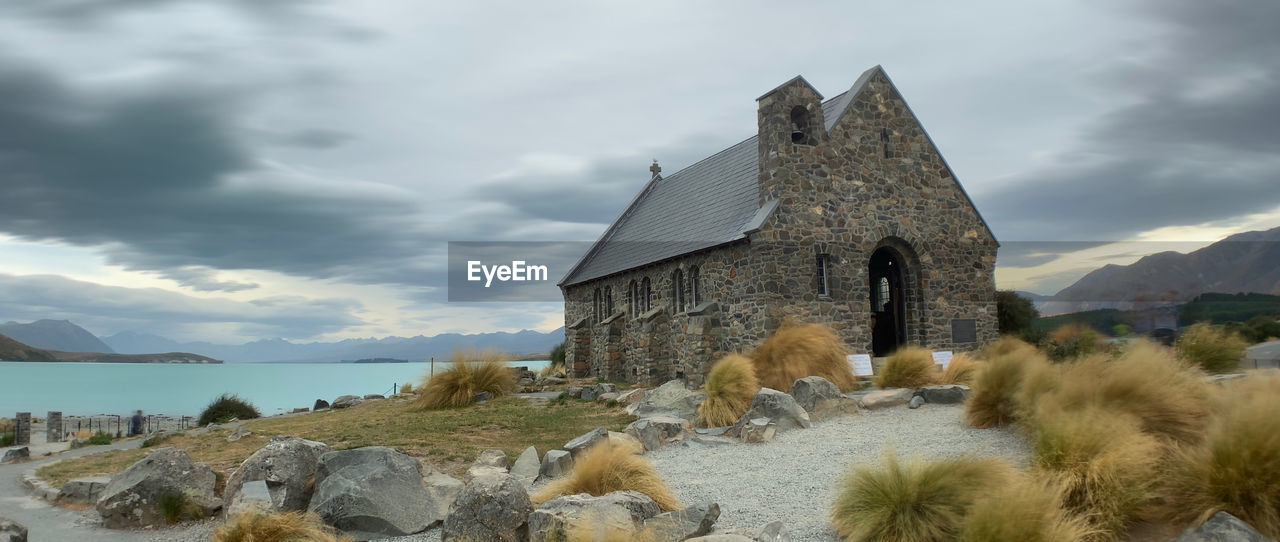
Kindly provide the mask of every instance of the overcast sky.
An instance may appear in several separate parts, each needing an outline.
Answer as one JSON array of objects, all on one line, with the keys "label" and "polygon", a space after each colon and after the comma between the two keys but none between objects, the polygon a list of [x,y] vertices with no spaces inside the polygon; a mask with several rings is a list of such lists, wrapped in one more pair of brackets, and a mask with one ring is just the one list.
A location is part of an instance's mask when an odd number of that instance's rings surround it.
[{"label": "overcast sky", "polygon": [[0,8],[0,320],[69,319],[100,335],[135,329],[184,340],[236,342],[276,336],[295,340],[556,328],[564,323],[557,303],[446,303],[444,266],[447,241],[593,241],[644,183],[654,157],[668,174],[755,133],[755,97],[800,73],[829,98],[847,89],[864,69],[880,63],[895,81],[1002,242],[998,285],[1052,293],[1103,262],[1126,262],[1175,241],[1190,249],[1234,232],[1280,226],[1280,32],[1280,3],[1173,1],[828,3],[724,2],[314,2],[302,0],[6,0]]}]

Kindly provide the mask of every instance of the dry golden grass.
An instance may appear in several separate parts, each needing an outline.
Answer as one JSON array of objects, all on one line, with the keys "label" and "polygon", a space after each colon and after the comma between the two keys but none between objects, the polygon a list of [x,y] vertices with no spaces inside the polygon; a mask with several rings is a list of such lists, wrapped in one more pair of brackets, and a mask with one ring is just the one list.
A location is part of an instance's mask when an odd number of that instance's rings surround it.
[{"label": "dry golden grass", "polygon": [[1200,367],[1210,373],[1225,373],[1237,370],[1248,344],[1240,335],[1205,323],[1197,323],[1181,331],[1175,345],[1178,355],[1185,360]]},{"label": "dry golden grass", "polygon": [[730,425],[748,411],[755,395],[760,388],[751,359],[734,352],[717,361],[708,374],[705,386],[707,397],[698,408],[698,421],[702,426],[713,427]]},{"label": "dry golden grass", "polygon": [[1064,488],[1059,483],[1037,479],[1024,475],[1017,477],[1011,482],[977,499],[965,520],[959,538],[959,542],[1079,542],[1087,540],[1096,533],[1082,517],[1066,511],[1063,507]]},{"label": "dry golden grass", "polygon": [[845,345],[832,330],[820,324],[800,324],[784,323],[767,341],[756,350],[753,360],[757,377],[763,386],[784,392],[790,389],[796,380],[808,376],[821,376],[834,384],[843,392],[853,391],[857,386],[856,381],[847,361]]},{"label": "dry golden grass", "polygon": [[938,377],[938,369],[932,357],[932,351],[919,347],[912,346],[900,348],[888,357],[880,371],[872,381],[881,388],[917,388],[934,383]]},{"label": "dry golden grass", "polygon": [[1166,448],[1155,437],[1143,433],[1135,419],[1124,413],[1107,411],[1094,406],[1081,410],[1066,412],[1038,412],[1033,433],[1033,473],[1060,484],[1065,488],[1064,505],[1071,511],[1086,518],[1096,530],[1094,538],[1101,540],[1118,540],[1131,525],[1143,519],[1156,499],[1156,484],[1159,466]]},{"label": "dry golden grass", "polygon": [[[564,542],[652,542],[656,540],[652,529],[639,529],[632,523],[629,514],[613,522],[607,519],[588,516],[570,525],[564,538]],[[559,533],[547,532],[545,536],[546,542],[556,542]]]},{"label": "dry golden grass", "polygon": [[213,533],[211,542],[350,542],[352,538],[345,536],[341,536],[333,529],[323,524],[315,514],[298,512],[271,514],[251,512],[239,514],[231,518]]},{"label": "dry golden grass", "polygon": [[956,353],[937,379],[937,383],[951,385],[949,384],[971,385],[980,367],[980,363],[967,353]]},{"label": "dry golden grass", "polygon": [[[388,446],[430,462],[446,472],[461,474],[483,449],[498,448],[514,458],[531,444],[541,450],[558,448],[573,438],[600,426],[619,431],[636,418],[619,409],[592,402],[573,401],[562,405],[537,405],[518,397],[505,397],[470,407],[420,412],[410,402],[391,399],[368,402],[351,408],[310,413],[305,415],[254,420],[244,424],[253,434],[234,442],[226,442],[230,429],[215,430],[202,435],[182,434],[165,441],[165,445],[185,450],[194,460],[208,463],[217,472],[230,472],[275,435],[290,435],[323,442],[338,450],[378,445]],[[38,474],[56,487],[75,477],[114,474],[146,456],[148,449],[114,451],[69,459],[41,469]]]},{"label": "dry golden grass", "polygon": [[399,393],[412,393],[414,390],[413,384],[410,382],[405,382],[400,386]]},{"label": "dry golden grass", "polygon": [[983,428],[1012,423],[1026,407],[1019,400],[1021,387],[1026,374],[1045,370],[1049,363],[1044,354],[1020,341],[1013,342],[1009,339],[1002,339],[990,350],[991,354],[973,380],[971,396],[966,403],[966,421],[971,426]]},{"label": "dry golden grass", "polygon": [[455,351],[452,360],[453,366],[449,369],[431,376],[425,383],[415,403],[419,408],[430,409],[465,406],[472,403],[476,394],[487,391],[495,397],[500,397],[512,393],[515,388],[515,375],[504,363],[509,357],[499,350],[487,349],[478,353],[459,349]]},{"label": "dry golden grass", "polygon": [[978,359],[987,360],[1021,351],[1030,350],[1035,351],[1036,347],[1019,339],[1012,335],[1005,335],[1000,337],[997,341],[990,343],[982,348],[978,354]]},{"label": "dry golden grass", "polygon": [[575,460],[572,471],[563,478],[553,481],[531,497],[531,501],[537,506],[558,496],[581,493],[602,496],[613,491],[632,490],[645,494],[655,501],[662,510],[667,511],[682,508],[681,503],[648,460],[640,456],[641,448],[634,442],[606,439],[588,450]]},{"label": "dry golden grass", "polygon": [[1163,516],[1179,524],[1189,524],[1203,519],[1220,510],[1235,515],[1269,537],[1280,538],[1280,415],[1280,376],[1255,374],[1246,380],[1229,383],[1215,403],[1215,410],[1203,442],[1179,447],[1172,455],[1165,471]]},{"label": "dry golden grass", "polygon": [[832,522],[841,538],[851,542],[926,542],[952,540],[959,534],[965,515],[976,499],[1009,483],[1017,473],[1006,461],[989,458],[964,457],[932,461],[914,458],[903,464],[893,451],[886,451],[884,466],[859,465],[840,482],[831,517]]}]

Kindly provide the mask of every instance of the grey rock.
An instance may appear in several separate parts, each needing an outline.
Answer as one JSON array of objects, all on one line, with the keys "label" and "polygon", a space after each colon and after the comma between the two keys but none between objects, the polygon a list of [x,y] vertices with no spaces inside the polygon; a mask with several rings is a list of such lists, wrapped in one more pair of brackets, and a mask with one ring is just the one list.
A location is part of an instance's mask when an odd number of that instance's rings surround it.
[{"label": "grey rock", "polygon": [[329,409],[330,407],[330,403],[322,399],[317,399],[311,409],[315,411]]},{"label": "grey rock", "polygon": [[550,450],[544,456],[539,472],[539,477],[543,479],[554,479],[564,476],[572,470],[573,462],[573,457],[568,451],[560,450]]},{"label": "grey rock", "polygon": [[512,465],[510,471],[511,475],[515,477],[527,488],[535,482],[539,474],[540,464],[538,452],[534,446],[530,446],[524,450]]},{"label": "grey rock", "polygon": [[473,403],[481,404],[493,399],[494,395],[490,392],[486,391],[481,391],[483,392],[478,393],[473,396]]},{"label": "grey rock", "polygon": [[431,468],[428,473],[424,474],[423,481],[429,496],[429,508],[432,524],[442,521],[446,518],[452,504],[464,488],[464,482]]},{"label": "grey rock", "polygon": [[811,414],[816,409],[819,399],[834,399],[842,396],[839,388],[829,381],[819,376],[808,376],[795,381],[789,393],[802,408]]},{"label": "grey rock", "polygon": [[780,432],[798,428],[811,428],[811,422],[807,414],[790,395],[770,388],[763,388],[755,394],[750,408],[733,426],[728,432],[729,435],[738,435],[744,426],[751,420],[758,418],[769,418],[775,425],[775,431]]},{"label": "grey rock", "polygon": [[1,458],[0,456],[0,463],[6,463],[22,459],[26,459],[30,457],[30,453],[29,448],[24,446],[24,447],[7,450]]},{"label": "grey rock", "polygon": [[595,401],[598,395],[597,391],[595,387],[584,387],[579,393],[579,398],[585,401]]},{"label": "grey rock", "polygon": [[633,422],[626,427],[624,432],[640,441],[643,447],[647,451],[654,451],[661,447],[662,443],[657,427],[647,419],[641,419]]},{"label": "grey rock", "polygon": [[757,529],[753,537],[756,542],[790,542],[791,538],[781,520],[768,523]]},{"label": "grey rock", "polygon": [[599,394],[596,399],[599,403],[600,402],[616,401],[620,394],[616,392],[609,392],[607,393]]},{"label": "grey rock", "polygon": [[644,522],[644,527],[652,530],[656,541],[669,541],[676,542],[709,534],[713,528],[720,515],[720,509],[717,503],[707,503],[688,507],[684,509],[660,514],[649,519]]},{"label": "grey rock", "polygon": [[294,414],[310,412],[311,409],[310,409],[306,407],[299,407],[292,409],[290,413]]},{"label": "grey rock", "polygon": [[232,496],[226,508],[226,517],[232,517],[241,513],[254,512],[269,514],[276,512],[267,483],[263,480],[257,480],[244,483],[238,491]]},{"label": "grey rock", "polygon": [[700,428],[693,428],[693,432],[697,435],[714,436],[722,436],[726,434],[731,427],[732,426],[724,426],[720,427]]},{"label": "grey rock", "polygon": [[73,479],[65,483],[60,490],[58,500],[62,502],[95,503],[103,491],[109,483],[111,478],[106,476],[98,476]]},{"label": "grey rock", "polygon": [[243,426],[239,426],[229,435],[227,436],[226,440],[229,442],[234,442],[239,440],[244,437],[252,434],[252,432]]},{"label": "grey rock", "polygon": [[842,395],[836,398],[822,399],[818,400],[813,410],[809,412],[810,420],[815,422],[842,416],[853,415],[858,414],[860,409],[857,400]]},{"label": "grey rock", "polygon": [[342,409],[356,406],[364,402],[363,398],[353,395],[344,395],[335,399],[331,404],[331,409]]},{"label": "grey rock", "polygon": [[538,507],[529,515],[529,530],[531,542],[542,542],[550,540],[565,540],[573,527],[581,522],[589,522],[592,527],[634,532],[640,530],[646,520],[657,516],[660,511],[658,506],[650,497],[638,492],[629,490],[612,492],[599,497],[586,494],[567,495],[558,497]]},{"label": "grey rock", "polygon": [[925,401],[923,397],[917,395],[912,397],[908,403],[908,409],[917,409],[925,403]]},{"label": "grey rock", "polygon": [[478,477],[467,483],[455,501],[443,525],[443,540],[476,540],[514,542],[528,540],[528,525],[529,517],[533,509],[523,485],[513,476],[502,474]]},{"label": "grey rock", "polygon": [[1272,542],[1272,540],[1260,533],[1251,526],[1238,518],[1226,512],[1219,511],[1202,523],[1186,530],[1174,542]]},{"label": "grey rock", "polygon": [[681,380],[672,380],[646,393],[642,399],[628,406],[627,412],[641,418],[662,415],[676,417],[691,421],[697,418],[697,408],[706,399],[706,393],[689,391]]},{"label": "grey rock", "polygon": [[594,390],[597,397],[606,393],[617,393],[617,388],[615,384],[605,382],[607,383],[598,383],[594,386]]},{"label": "grey rock", "polygon": [[568,386],[564,393],[573,398],[581,398],[583,387],[579,386]]},{"label": "grey rock", "polygon": [[554,376],[545,376],[547,377],[538,378],[536,382],[541,385],[557,385],[564,384],[568,381],[562,377]]},{"label": "grey rock", "polygon": [[645,396],[646,390],[639,388],[633,389],[626,392],[620,392],[617,399],[620,404],[627,405],[633,404],[641,400]]},{"label": "grey rock", "polygon": [[197,519],[214,515],[224,504],[213,494],[217,478],[207,464],[193,462],[184,451],[169,447],[156,450],[112,478],[103,490],[96,504],[97,511],[104,519],[104,525],[111,528],[150,527],[167,525],[167,520],[161,502],[176,498],[182,499],[184,505],[177,520]]},{"label": "grey rock", "polygon": [[89,445],[87,438],[74,438],[69,441],[69,445],[70,449],[78,449]]},{"label": "grey rock", "polygon": [[917,395],[923,398],[925,402],[933,404],[955,404],[964,402],[970,394],[970,387],[962,385],[939,385],[937,386],[927,386],[919,389]]},{"label": "grey rock", "polygon": [[468,469],[467,474],[468,478],[478,476],[498,474],[506,474],[508,462],[505,452],[497,449],[489,449],[482,452]]},{"label": "grey rock", "polygon": [[691,426],[688,420],[681,418],[669,416],[655,416],[634,421],[625,429],[625,433],[638,440],[647,451],[653,451],[664,445],[685,439],[691,431]]},{"label": "grey rock", "polygon": [[241,487],[250,481],[263,481],[268,489],[273,510],[277,512],[302,511],[307,509],[314,490],[320,458],[332,450],[324,443],[287,436],[277,436],[251,455],[230,475],[223,493],[226,497],[226,505],[229,510]]},{"label": "grey rock", "polygon": [[321,456],[317,466],[316,487],[309,508],[328,524],[344,531],[360,540],[417,533],[431,526],[436,520],[436,506],[424,482],[420,463],[415,459],[386,447],[367,447],[344,451],[328,452]]},{"label": "grey rock", "polygon": [[897,388],[874,391],[870,392],[862,396],[859,400],[859,405],[865,409],[872,410],[907,405],[911,398],[914,394],[914,390],[906,388]]},{"label": "grey rock", "polygon": [[363,400],[367,401],[374,400],[385,399],[385,396],[380,394],[367,394],[363,396]]},{"label": "grey rock", "polygon": [[600,427],[573,439],[565,444],[564,449],[570,453],[576,460],[583,453],[596,444],[607,439],[609,431],[605,427]]},{"label": "grey rock", "polygon": [[28,542],[28,531],[26,527],[18,523],[8,519],[0,518],[0,542]]},{"label": "grey rock", "polygon": [[768,418],[753,418],[740,428],[739,434],[741,441],[747,443],[759,443],[768,442],[772,440],[776,433],[776,424]]}]

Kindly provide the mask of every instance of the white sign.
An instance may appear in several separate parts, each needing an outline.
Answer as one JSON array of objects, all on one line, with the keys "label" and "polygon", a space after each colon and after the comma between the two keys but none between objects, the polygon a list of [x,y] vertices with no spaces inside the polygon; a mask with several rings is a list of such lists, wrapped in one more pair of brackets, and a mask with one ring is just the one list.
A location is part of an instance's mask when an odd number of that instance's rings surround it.
[{"label": "white sign", "polygon": [[938,364],[944,371],[952,358],[952,351],[943,351],[941,352],[933,352],[932,355],[933,361]]},{"label": "white sign", "polygon": [[870,354],[853,354],[846,357],[853,371],[856,376],[873,376],[873,368]]}]

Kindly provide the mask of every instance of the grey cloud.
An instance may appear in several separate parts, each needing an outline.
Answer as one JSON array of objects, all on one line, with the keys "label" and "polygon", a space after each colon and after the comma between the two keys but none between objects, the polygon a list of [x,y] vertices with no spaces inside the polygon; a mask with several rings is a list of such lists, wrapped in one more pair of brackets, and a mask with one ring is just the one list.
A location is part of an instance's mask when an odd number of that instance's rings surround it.
[{"label": "grey cloud", "polygon": [[213,291],[236,292],[258,288],[259,284],[234,281],[226,281],[214,279],[212,270],[193,267],[168,268],[161,272],[162,276],[176,281],[180,284],[190,287],[198,291]]},{"label": "grey cloud", "polygon": [[317,149],[328,149],[340,146],[355,138],[352,134],[336,130],[318,128],[314,128],[273,136],[272,140],[276,143],[283,145]]}]

